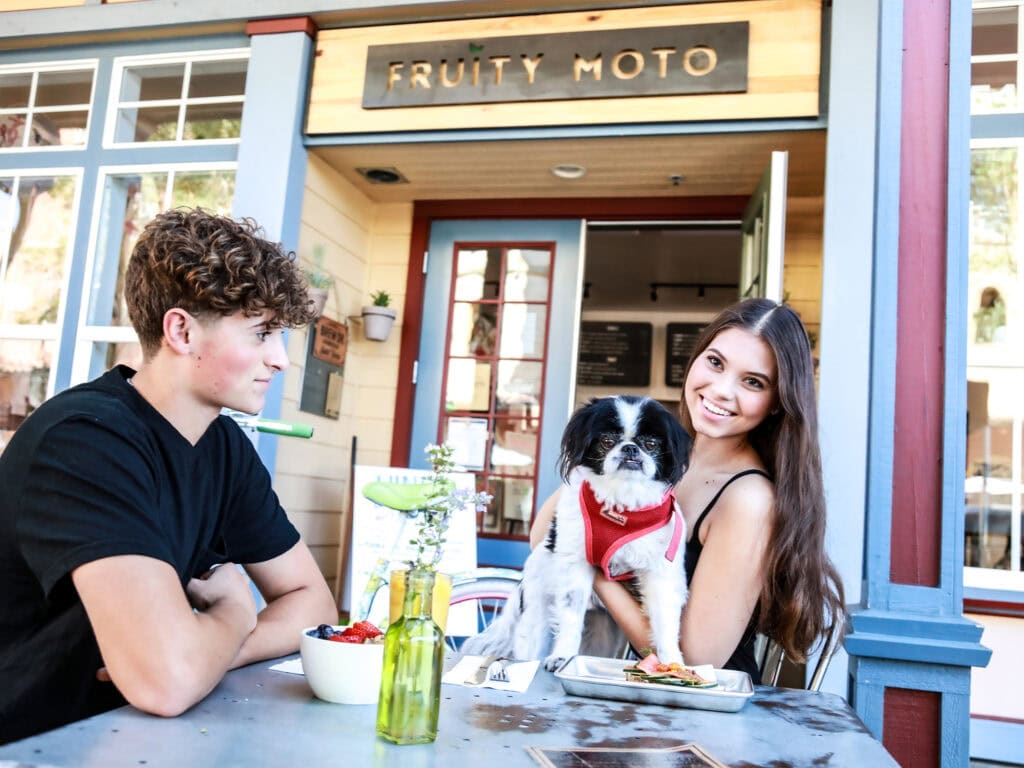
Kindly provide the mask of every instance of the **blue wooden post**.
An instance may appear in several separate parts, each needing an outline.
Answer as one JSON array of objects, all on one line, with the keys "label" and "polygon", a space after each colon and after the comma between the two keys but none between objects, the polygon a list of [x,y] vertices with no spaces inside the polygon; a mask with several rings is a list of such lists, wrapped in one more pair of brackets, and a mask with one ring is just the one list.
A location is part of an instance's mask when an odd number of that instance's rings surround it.
[{"label": "blue wooden post", "polygon": [[[251,57],[247,76],[232,216],[253,218],[262,226],[268,239],[282,242],[285,248],[293,250],[297,247],[307,159],[307,153],[303,143],[303,129],[308,81],[312,64],[314,29],[307,18],[252,22],[247,29],[251,36]],[[279,418],[284,376],[277,376],[272,379],[262,414],[270,419]],[[259,435],[257,446],[263,462],[272,473],[276,462],[277,436]]]},{"label": "blue wooden post", "polygon": [[969,752],[969,691],[971,666],[985,666],[991,653],[979,643],[982,628],[962,617],[963,513],[963,473],[966,436],[965,351],[969,124],[970,3],[953,0],[887,0],[880,5],[871,361],[865,590],[860,609],[853,612],[846,648],[852,658],[853,700],[861,718],[905,767],[967,765]]}]

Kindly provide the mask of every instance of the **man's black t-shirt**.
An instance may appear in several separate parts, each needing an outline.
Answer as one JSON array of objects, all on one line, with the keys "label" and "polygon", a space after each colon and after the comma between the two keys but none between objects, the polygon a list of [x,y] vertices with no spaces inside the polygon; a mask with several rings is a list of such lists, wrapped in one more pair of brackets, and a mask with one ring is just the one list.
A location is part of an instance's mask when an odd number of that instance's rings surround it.
[{"label": "man's black t-shirt", "polygon": [[[143,555],[170,563],[184,585],[217,562],[257,563],[287,552],[299,539],[272,490],[269,476],[249,440],[229,417],[218,417],[194,447],[128,384],[132,370],[121,365],[94,381],[63,392],[42,405],[18,429],[0,458],[0,733],[0,744],[125,704],[113,685],[94,679],[102,661],[90,624],[71,579],[71,571],[85,563],[116,555]],[[139,626],[140,633],[160,630]]]}]

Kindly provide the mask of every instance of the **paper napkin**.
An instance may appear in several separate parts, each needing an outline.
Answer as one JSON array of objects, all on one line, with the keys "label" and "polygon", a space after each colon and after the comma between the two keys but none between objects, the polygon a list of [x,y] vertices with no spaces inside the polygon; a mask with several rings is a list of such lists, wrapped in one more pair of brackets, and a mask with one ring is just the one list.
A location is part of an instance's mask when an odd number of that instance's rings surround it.
[{"label": "paper napkin", "polygon": [[299,675],[304,675],[301,658],[294,658],[277,663],[269,667],[270,670]]},{"label": "paper napkin", "polygon": [[[536,673],[540,663],[538,660],[509,662],[506,668],[509,681],[502,682],[486,679],[477,687],[486,687],[504,691],[524,692],[528,689]],[[468,655],[462,658],[442,679],[443,683],[455,685],[466,685],[466,680],[479,668],[485,657]]]}]

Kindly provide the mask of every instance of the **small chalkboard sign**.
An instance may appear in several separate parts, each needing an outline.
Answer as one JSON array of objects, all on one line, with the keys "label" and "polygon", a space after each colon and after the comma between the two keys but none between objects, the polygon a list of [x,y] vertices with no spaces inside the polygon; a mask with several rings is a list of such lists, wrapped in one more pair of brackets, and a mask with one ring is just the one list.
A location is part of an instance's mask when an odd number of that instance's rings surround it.
[{"label": "small chalkboard sign", "polygon": [[683,384],[685,372],[697,340],[705,325],[696,323],[668,323],[666,329],[666,344],[665,385],[671,387],[677,387]]},{"label": "small chalkboard sign", "polygon": [[641,322],[582,322],[581,327],[580,346],[578,362],[577,385],[588,386],[649,387],[650,381],[652,334],[652,324]]}]

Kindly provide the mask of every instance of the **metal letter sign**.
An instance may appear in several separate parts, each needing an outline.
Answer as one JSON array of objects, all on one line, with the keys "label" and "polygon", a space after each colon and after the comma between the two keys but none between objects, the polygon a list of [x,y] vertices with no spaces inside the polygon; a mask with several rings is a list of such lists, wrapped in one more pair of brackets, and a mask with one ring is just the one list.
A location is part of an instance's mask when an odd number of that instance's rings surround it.
[{"label": "metal letter sign", "polygon": [[606,98],[615,97],[746,92],[747,84],[749,22],[724,23],[542,35],[500,37],[375,46],[368,47],[362,106],[366,109],[460,104]]}]

